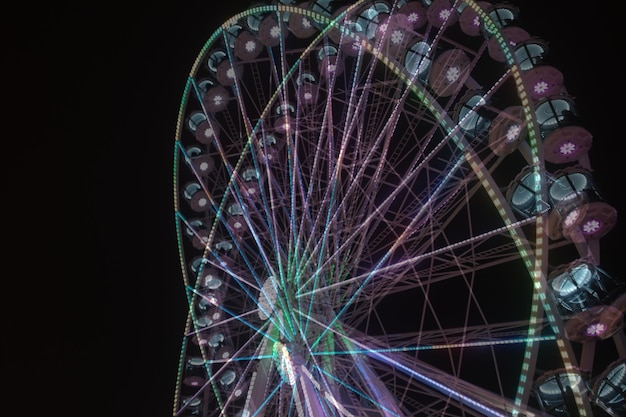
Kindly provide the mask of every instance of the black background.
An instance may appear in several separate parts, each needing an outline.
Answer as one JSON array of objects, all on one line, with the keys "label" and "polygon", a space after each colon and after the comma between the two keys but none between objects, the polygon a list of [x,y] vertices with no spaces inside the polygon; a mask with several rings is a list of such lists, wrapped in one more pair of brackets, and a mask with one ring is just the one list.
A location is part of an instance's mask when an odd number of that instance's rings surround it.
[{"label": "black background", "polygon": [[[1,26],[4,145],[3,181],[6,252],[5,283],[7,367],[17,370],[9,382],[21,399],[10,401],[21,415],[170,417],[186,305],[175,240],[172,186],[173,145],[178,108],[186,78],[199,51],[218,24],[251,4],[247,0],[178,2],[93,3],[77,5],[22,6],[5,15]],[[519,0],[522,28],[550,42],[550,62],[564,72],[566,89],[576,98],[578,109],[595,139],[590,153],[595,179],[606,199],[621,211],[625,204],[622,120],[624,27],[617,11],[608,9],[610,2],[580,3],[564,0]],[[613,275],[626,276],[620,263],[622,222],[602,240],[602,266]]]}]

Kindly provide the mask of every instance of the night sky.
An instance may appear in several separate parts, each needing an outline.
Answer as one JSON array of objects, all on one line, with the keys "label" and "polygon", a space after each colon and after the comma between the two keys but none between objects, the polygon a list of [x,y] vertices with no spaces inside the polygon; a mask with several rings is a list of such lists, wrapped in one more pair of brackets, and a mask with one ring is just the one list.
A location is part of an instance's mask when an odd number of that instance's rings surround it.
[{"label": "night sky", "polygon": [[[103,2],[74,7],[58,5],[6,15],[2,27],[3,82],[10,109],[4,125],[10,127],[4,141],[10,143],[3,166],[3,183],[11,198],[7,198],[9,230],[19,244],[18,268],[6,277],[17,284],[8,298],[15,298],[20,308],[11,308],[7,322],[20,366],[15,385],[36,407],[24,405],[22,415],[49,415],[44,408],[59,416],[158,417],[170,416],[186,307],[175,238],[172,187],[174,136],[178,109],[187,75],[201,47],[219,23],[249,5],[250,1],[231,0],[226,2],[194,1],[172,3],[132,2],[132,8]],[[597,8],[568,10],[579,4],[565,0],[520,0],[522,28],[550,42],[550,62],[565,74],[565,84],[595,139],[590,154],[596,181],[604,197],[622,213],[626,209],[623,160],[615,148],[622,143],[620,100],[624,95],[623,71],[620,67],[625,29],[616,12]],[[625,225],[621,223],[602,240],[602,267],[612,274],[626,277],[618,249]]]}]

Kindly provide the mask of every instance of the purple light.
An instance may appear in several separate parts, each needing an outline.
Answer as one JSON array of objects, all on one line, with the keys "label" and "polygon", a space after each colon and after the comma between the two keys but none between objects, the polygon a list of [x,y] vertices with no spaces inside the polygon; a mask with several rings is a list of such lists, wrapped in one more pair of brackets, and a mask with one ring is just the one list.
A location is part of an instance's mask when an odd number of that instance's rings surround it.
[{"label": "purple light", "polygon": [[573,142],[569,141],[560,146],[559,148],[559,152],[563,155],[569,155],[573,154],[576,150],[576,146]]},{"label": "purple light", "polygon": [[598,322],[600,323],[594,323],[588,326],[586,330],[586,335],[589,336],[593,336],[597,337],[602,335],[607,329],[607,326],[603,323]]},{"label": "purple light", "polygon": [[601,228],[601,222],[596,219],[589,219],[589,220],[585,222],[582,228],[583,232],[588,234],[592,234],[598,232]]}]

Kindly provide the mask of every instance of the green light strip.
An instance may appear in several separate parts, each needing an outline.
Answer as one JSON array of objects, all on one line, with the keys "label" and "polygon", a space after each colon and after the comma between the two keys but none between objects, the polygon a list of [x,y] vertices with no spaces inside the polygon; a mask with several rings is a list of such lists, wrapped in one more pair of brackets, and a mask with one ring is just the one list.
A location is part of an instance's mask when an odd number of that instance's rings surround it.
[{"label": "green light strip", "polygon": [[[497,40],[508,64],[515,82],[517,91],[522,104],[527,125],[528,137],[531,153],[533,171],[539,180],[535,184],[534,195],[542,195],[544,190],[542,189],[545,179],[543,172],[543,160],[540,156],[541,150],[536,133],[533,117],[533,110],[525,89],[520,70],[508,44],[497,26],[478,4],[472,0],[462,0],[476,12],[487,29]],[[543,304],[544,311],[555,334],[561,334],[556,318],[552,309],[546,298],[546,287],[543,261],[544,255],[544,240],[547,236],[547,231],[544,226],[544,215],[541,199],[537,199],[535,212],[543,214],[537,216],[535,228],[536,243],[533,261],[529,250],[523,246],[517,235],[512,236],[531,275],[535,292],[532,301],[530,323],[528,331],[530,340],[534,335],[536,330],[535,326],[541,313],[537,305],[539,301]],[[526,390],[528,374],[533,348],[532,342],[529,341],[522,367],[522,371],[515,401],[516,405],[521,405],[523,397],[527,394]],[[558,338],[557,344],[562,360],[567,370],[575,370],[573,361],[562,339]],[[571,376],[570,384],[575,392],[575,399],[579,409],[580,417],[586,416],[586,409],[583,404],[582,394]],[[508,218],[504,222],[511,222]]]}]

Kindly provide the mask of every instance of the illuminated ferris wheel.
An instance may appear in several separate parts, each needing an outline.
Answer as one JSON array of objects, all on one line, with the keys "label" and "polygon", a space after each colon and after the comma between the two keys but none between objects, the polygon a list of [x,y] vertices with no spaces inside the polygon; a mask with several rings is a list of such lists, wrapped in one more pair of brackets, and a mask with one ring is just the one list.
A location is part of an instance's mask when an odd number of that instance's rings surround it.
[{"label": "illuminated ferris wheel", "polygon": [[181,265],[189,304],[174,403],[174,416],[283,417],[360,416],[559,416],[624,415],[626,382],[623,284],[600,267],[599,240],[616,224],[616,210],[603,199],[592,177],[588,154],[592,139],[565,88],[562,72],[550,65],[548,44],[518,26],[519,9],[509,3],[439,0],[337,2],[322,0],[253,5],[222,24],[206,42],[192,67],[181,103],[175,142],[175,207]]}]

